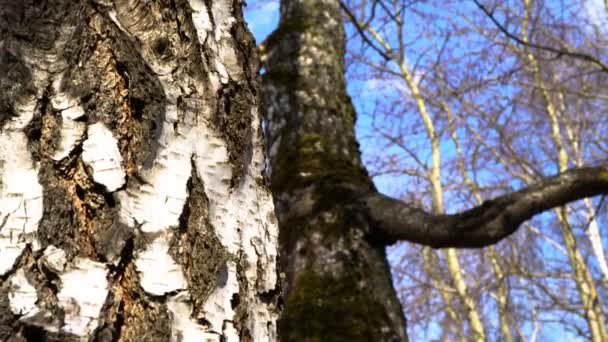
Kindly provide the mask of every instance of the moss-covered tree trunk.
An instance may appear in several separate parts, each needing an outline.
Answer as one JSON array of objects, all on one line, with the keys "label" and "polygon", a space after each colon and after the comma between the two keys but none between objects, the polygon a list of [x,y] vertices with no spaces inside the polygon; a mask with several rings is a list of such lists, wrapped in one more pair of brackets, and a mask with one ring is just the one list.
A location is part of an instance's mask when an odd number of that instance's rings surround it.
[{"label": "moss-covered tree trunk", "polygon": [[263,176],[264,163],[258,102],[257,61],[253,53],[254,43],[243,21],[239,0],[163,0],[81,0],[0,0],[0,341],[238,341],[276,340],[277,232],[272,201]]},{"label": "moss-covered tree trunk", "polygon": [[373,185],[362,164],[354,130],[355,113],[345,87],[344,74],[344,34],[338,0],[282,0],[280,26],[263,44],[266,71],[263,77],[268,151],[270,159],[270,177],[280,225],[280,244],[282,267],[286,275],[284,290],[285,307],[278,325],[282,341],[406,341],[404,318],[392,284],[384,248],[385,244],[371,233],[373,224],[363,207],[352,199],[361,192],[373,192]]}]

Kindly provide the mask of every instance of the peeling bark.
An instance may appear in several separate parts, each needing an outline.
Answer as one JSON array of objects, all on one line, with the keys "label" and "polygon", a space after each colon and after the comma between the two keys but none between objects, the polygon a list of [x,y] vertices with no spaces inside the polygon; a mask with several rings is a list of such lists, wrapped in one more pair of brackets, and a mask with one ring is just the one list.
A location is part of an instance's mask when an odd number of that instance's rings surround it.
[{"label": "peeling bark", "polygon": [[264,160],[258,100],[257,62],[252,38],[246,28],[239,1],[154,1],[120,0],[19,2],[0,0],[0,233],[0,340],[204,341],[275,340],[277,311],[277,230],[273,204],[263,176]]}]

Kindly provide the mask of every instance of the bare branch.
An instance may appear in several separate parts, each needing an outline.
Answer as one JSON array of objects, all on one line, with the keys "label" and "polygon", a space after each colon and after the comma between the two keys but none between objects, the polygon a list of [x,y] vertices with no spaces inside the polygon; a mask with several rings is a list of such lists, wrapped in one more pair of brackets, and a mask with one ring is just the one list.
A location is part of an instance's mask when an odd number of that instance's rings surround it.
[{"label": "bare branch", "polygon": [[491,11],[477,0],[472,0],[496,26],[499,30],[509,38],[521,45],[554,53],[559,57],[562,56],[567,56],[587,61],[598,66],[603,72],[608,72],[608,65],[607,65],[597,58],[591,55],[582,52],[563,49],[555,48],[554,47],[537,44],[525,41],[516,35],[508,31],[506,27],[501,24],[495,17]]},{"label": "bare branch", "polygon": [[384,51],[380,48],[375,45],[365,33],[365,27],[360,25],[353,13],[350,10],[341,0],[340,2],[340,6],[344,12],[348,17],[350,22],[352,22],[358,32],[363,40],[373,49],[379,54],[386,60],[391,60],[391,57]]},{"label": "bare branch", "polygon": [[369,210],[370,215],[378,225],[379,232],[391,241],[405,240],[437,248],[453,247],[464,248],[477,248],[491,245],[514,233],[523,222],[542,212],[582,198],[608,194],[608,168],[603,166],[573,169],[539,182],[527,188],[486,201],[482,205],[457,214],[447,215],[435,215],[418,208],[412,207],[400,201],[378,193],[368,194],[363,199]]}]

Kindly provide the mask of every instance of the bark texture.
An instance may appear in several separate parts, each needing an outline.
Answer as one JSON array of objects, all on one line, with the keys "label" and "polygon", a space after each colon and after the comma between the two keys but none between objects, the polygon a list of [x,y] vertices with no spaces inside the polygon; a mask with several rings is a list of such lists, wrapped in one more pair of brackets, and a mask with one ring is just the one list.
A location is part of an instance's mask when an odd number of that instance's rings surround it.
[{"label": "bark texture", "polygon": [[393,287],[382,241],[373,241],[371,233],[373,223],[361,204],[355,201],[356,190],[374,191],[373,185],[362,164],[354,132],[355,112],[346,91],[344,76],[344,34],[338,2],[333,0],[287,0],[281,2],[281,20],[278,28],[264,44],[266,72],[263,76],[266,106],[271,183],[281,227],[280,238],[282,269],[286,274],[284,291],[285,305],[279,324],[281,339],[286,341],[406,341],[405,322]]},{"label": "bark texture", "polygon": [[64,0],[34,1],[0,0],[0,341],[48,340],[73,341],[264,341],[276,339],[277,270],[276,265],[278,234],[273,204],[263,176],[264,160],[258,104],[257,62],[254,42],[244,23],[239,0],[78,1]]}]

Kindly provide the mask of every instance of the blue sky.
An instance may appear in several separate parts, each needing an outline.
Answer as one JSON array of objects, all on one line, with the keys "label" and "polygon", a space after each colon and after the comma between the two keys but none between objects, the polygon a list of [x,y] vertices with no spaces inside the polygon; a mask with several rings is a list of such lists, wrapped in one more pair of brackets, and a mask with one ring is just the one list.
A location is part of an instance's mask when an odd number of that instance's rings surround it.
[{"label": "blue sky", "polygon": [[262,42],[276,27],[278,25],[279,17],[279,1],[265,1],[255,0],[253,1],[248,1],[248,5],[245,9],[245,18],[248,24],[249,28],[253,33],[258,43]]}]

